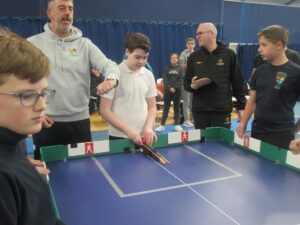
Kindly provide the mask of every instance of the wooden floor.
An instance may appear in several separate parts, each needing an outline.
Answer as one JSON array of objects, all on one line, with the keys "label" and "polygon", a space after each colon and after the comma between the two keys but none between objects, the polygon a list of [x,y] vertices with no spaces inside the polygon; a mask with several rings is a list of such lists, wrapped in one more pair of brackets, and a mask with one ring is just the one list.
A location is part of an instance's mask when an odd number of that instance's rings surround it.
[{"label": "wooden floor", "polygon": [[[108,123],[96,112],[90,116],[91,124],[91,130],[94,131],[103,130],[107,130],[108,128]],[[170,124],[174,123],[173,116],[173,112],[170,112],[168,118],[166,122],[166,124]],[[157,117],[156,121],[156,125],[158,125],[160,124],[161,114],[158,114]]]}]

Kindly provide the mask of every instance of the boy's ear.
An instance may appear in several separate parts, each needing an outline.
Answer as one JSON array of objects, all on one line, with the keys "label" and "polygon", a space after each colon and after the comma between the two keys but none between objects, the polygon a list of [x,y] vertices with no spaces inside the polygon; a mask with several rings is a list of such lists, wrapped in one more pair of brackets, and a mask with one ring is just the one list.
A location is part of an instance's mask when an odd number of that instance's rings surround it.
[{"label": "boy's ear", "polygon": [[284,47],[282,42],[280,41],[278,41],[274,44],[277,49],[283,49],[286,47]]}]

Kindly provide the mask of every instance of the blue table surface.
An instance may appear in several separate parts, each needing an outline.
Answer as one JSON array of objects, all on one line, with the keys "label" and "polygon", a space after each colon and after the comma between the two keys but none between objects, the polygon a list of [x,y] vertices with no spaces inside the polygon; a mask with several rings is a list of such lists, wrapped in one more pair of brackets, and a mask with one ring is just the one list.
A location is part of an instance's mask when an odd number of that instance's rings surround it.
[{"label": "blue table surface", "polygon": [[49,163],[47,166],[51,169],[50,182],[61,217],[69,225],[194,225],[230,225],[234,224],[257,225],[292,225],[300,224],[300,173],[296,172],[226,143],[213,142],[185,145],[164,148],[159,150],[171,163],[167,165],[161,165],[139,153],[125,153]]}]

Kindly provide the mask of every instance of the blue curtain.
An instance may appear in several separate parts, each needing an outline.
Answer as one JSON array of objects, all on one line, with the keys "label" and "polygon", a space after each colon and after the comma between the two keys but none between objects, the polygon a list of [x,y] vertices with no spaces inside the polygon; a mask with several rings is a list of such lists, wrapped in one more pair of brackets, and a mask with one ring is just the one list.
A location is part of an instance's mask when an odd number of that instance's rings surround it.
[{"label": "blue curtain", "polygon": [[[120,20],[81,19],[80,19],[74,20],[74,26],[75,26],[82,30],[84,36],[89,38],[110,58],[120,64],[124,53],[123,40],[127,32],[140,32],[145,34],[150,38],[152,45],[152,49],[149,58],[149,62],[153,69],[154,74],[156,78],[161,77],[163,70],[169,63],[170,54],[174,52],[180,54],[185,48],[185,39],[188,37],[194,37],[197,29],[197,24],[185,23],[159,22],[128,21]],[[43,31],[43,26],[47,20],[46,18],[42,18],[0,17],[0,26],[5,26],[25,38]]]},{"label": "blue curtain", "polygon": [[256,54],[257,54],[258,48],[259,47],[258,44],[239,44],[237,48],[237,57],[241,65],[243,75],[245,80],[249,80],[250,77],[252,72],[254,59]]},{"label": "blue curtain", "polygon": [[25,38],[41,32],[43,31],[43,26],[47,20],[46,18],[42,18],[22,17],[0,17],[0,27],[7,27],[7,28]]},{"label": "blue curtain", "polygon": [[196,32],[197,24],[175,23],[167,23],[163,22],[159,23],[155,22],[128,21],[114,20],[94,20],[78,19],[74,24],[82,30],[84,35],[88,37],[110,58],[119,63],[122,59],[124,54],[123,40],[127,32],[139,32],[143,33],[149,37],[151,41],[152,47],[149,58],[149,62],[153,69],[154,74],[156,78],[161,77],[164,67],[169,64],[169,57],[171,53],[175,52],[179,54],[185,49],[185,39],[188,37],[194,37]]}]

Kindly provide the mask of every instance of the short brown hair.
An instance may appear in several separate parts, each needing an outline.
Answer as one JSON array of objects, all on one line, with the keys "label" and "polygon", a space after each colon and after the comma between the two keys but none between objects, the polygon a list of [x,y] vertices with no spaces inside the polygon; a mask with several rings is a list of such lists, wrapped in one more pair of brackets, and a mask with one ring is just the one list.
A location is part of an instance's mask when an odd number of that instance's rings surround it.
[{"label": "short brown hair", "polygon": [[127,33],[124,41],[124,45],[125,49],[128,49],[130,53],[139,48],[144,50],[147,54],[150,51],[151,47],[150,39],[145,35],[141,33],[137,33],[132,32],[128,33]]},{"label": "short brown hair", "polygon": [[270,41],[274,44],[277,42],[281,42],[285,48],[287,45],[290,34],[288,30],[282,26],[278,25],[273,25],[265,28],[257,34],[258,38],[264,37]]},{"label": "short brown hair", "polygon": [[[48,4],[47,8],[49,11],[50,7],[51,9],[54,4],[56,0],[48,0]],[[72,1],[73,3],[73,0],[64,0],[67,1]]]},{"label": "short brown hair", "polygon": [[187,38],[186,37],[185,43],[192,41],[195,43],[195,38],[191,37]]},{"label": "short brown hair", "polygon": [[26,80],[28,79],[30,83],[35,83],[43,78],[48,76],[50,72],[50,62],[48,58],[36,47],[29,42],[24,39],[13,33],[7,29],[0,28],[0,85],[2,85],[9,76],[13,75],[17,78],[22,80]]}]

